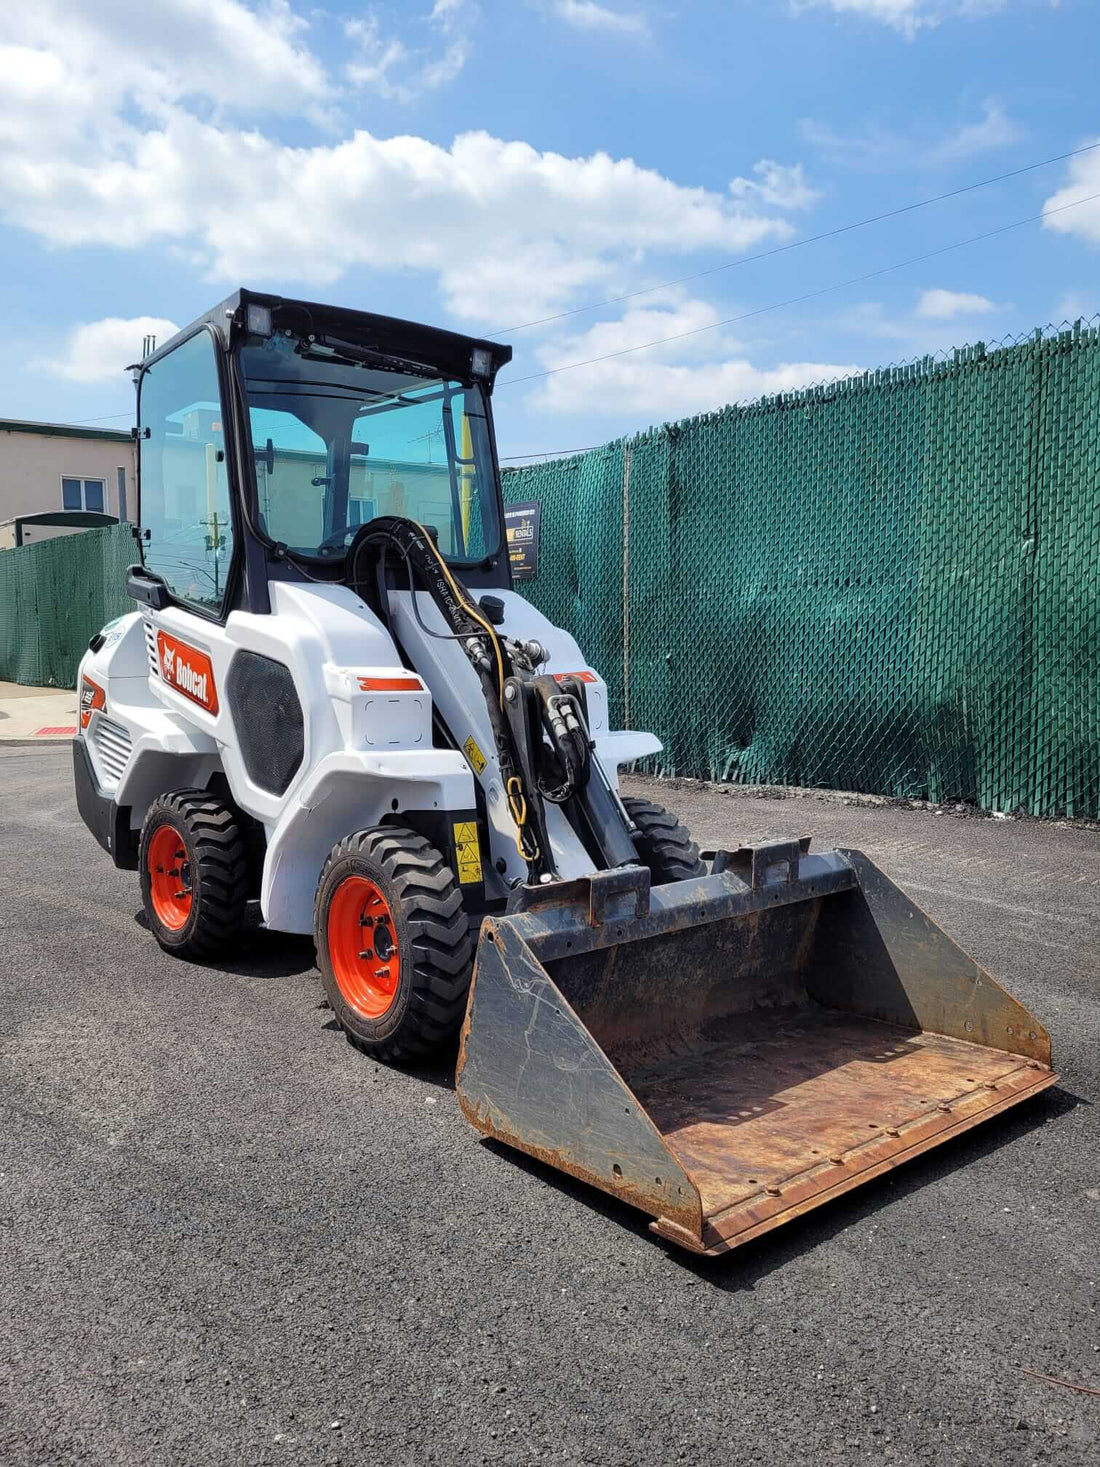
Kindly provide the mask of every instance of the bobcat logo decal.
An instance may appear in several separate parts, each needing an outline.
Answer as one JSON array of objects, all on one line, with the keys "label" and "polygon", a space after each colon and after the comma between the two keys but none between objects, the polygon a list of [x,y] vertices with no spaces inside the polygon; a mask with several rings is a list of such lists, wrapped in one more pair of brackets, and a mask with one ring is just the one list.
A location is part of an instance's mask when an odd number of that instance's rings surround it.
[{"label": "bobcat logo decal", "polygon": [[168,687],[215,716],[219,707],[212,663],[207,653],[164,631],[157,631],[157,650],[164,681]]}]

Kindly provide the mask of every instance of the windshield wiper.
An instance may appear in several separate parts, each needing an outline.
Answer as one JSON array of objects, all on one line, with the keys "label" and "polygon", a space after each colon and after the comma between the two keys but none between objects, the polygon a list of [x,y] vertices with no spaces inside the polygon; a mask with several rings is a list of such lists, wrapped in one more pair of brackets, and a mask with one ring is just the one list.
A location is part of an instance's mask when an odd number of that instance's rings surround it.
[{"label": "windshield wiper", "polygon": [[437,367],[411,359],[391,355],[374,349],[362,347],[335,337],[316,337],[312,340],[300,341],[297,351],[302,355],[318,355],[328,359],[337,359],[346,363],[366,365],[438,379],[441,374]]}]

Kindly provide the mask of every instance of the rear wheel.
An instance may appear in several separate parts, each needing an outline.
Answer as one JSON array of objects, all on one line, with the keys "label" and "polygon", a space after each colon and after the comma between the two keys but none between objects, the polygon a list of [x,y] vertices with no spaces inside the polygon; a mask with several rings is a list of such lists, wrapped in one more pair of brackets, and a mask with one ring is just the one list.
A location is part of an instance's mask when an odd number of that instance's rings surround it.
[{"label": "rear wheel", "polygon": [[351,1041],[383,1059],[428,1052],[450,1042],[462,1021],[474,955],[462,895],[452,871],[429,841],[404,828],[378,827],[357,832],[334,847],[321,874],[315,905],[315,936],[318,960],[330,1007]]},{"label": "rear wheel", "polygon": [[184,958],[204,958],[222,951],[240,935],[248,893],[249,870],[246,850],[235,815],[228,806],[201,790],[186,790],[162,796],[149,807],[142,830],[139,863],[143,900],[151,931],[164,949]]},{"label": "rear wheel", "polygon": [[654,803],[639,797],[624,797],[622,803],[639,831],[634,840],[641,862],[650,869],[653,885],[661,885],[706,874],[706,867],[689,832],[670,811]]}]

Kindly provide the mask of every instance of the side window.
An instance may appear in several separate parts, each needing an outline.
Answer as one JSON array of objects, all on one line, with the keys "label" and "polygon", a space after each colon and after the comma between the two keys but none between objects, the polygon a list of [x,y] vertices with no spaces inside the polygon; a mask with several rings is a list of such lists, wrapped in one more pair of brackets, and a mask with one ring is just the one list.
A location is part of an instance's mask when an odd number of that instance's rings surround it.
[{"label": "side window", "polygon": [[175,596],[207,611],[221,609],[232,555],[233,539],[225,445],[215,352],[209,334],[201,331],[145,371],[140,388],[140,520],[149,537],[145,545],[145,563],[163,577]]}]

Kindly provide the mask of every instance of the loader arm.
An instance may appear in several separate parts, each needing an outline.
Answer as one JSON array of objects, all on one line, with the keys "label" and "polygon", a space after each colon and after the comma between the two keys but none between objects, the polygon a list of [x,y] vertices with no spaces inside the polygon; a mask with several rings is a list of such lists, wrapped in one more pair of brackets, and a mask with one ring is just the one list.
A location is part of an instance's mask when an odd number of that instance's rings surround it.
[{"label": "loader arm", "polygon": [[[417,594],[427,594],[450,630],[438,639],[450,642],[449,656],[467,660],[476,675],[492,731],[504,789],[530,884],[539,885],[559,879],[547,826],[546,802],[560,806],[597,871],[639,864],[636,830],[599,759],[587,721],[583,680],[575,675],[552,677],[538,671],[548,659],[547,650],[534,640],[521,641],[498,632],[487,614],[448,566],[427,529],[415,522],[390,516],[363,526],[348,548],[345,571],[347,584],[367,601],[399,641],[391,606],[391,581],[406,575],[412,614],[419,616]],[[427,669],[412,664],[432,684]]]}]

